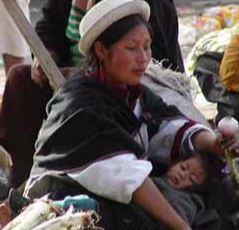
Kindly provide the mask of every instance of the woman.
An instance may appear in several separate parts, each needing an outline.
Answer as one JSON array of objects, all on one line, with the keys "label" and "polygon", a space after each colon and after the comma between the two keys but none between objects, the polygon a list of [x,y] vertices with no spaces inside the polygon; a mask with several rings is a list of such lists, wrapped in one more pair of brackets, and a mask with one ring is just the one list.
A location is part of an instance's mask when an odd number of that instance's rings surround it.
[{"label": "woman", "polygon": [[[144,1],[124,0],[103,0],[88,11],[80,25],[80,31],[81,39],[79,45],[80,52],[86,56],[88,65],[78,76],[70,80],[59,89],[47,107],[48,118],[44,124],[37,143],[37,147],[30,179],[26,189],[29,196],[41,196],[48,192],[59,192],[68,178],[75,182],[74,189],[80,191],[80,187],[100,197],[127,204],[132,201],[160,223],[164,224],[171,229],[184,230],[191,230],[189,224],[179,216],[163,196],[149,176],[152,169],[151,163],[144,159],[147,152],[156,150],[159,142],[164,144],[165,149],[160,150],[166,154],[171,151],[171,156],[176,159],[180,156],[191,154],[197,149],[222,154],[222,149],[218,146],[215,134],[203,126],[189,120],[181,115],[175,107],[166,105],[162,100],[154,95],[148,88],[141,85],[140,81],[151,59],[151,33],[147,22],[150,12],[148,4]],[[40,192],[41,183],[47,175],[65,178],[58,184],[48,184],[44,192]],[[236,149],[236,142],[229,146]],[[67,188],[70,194],[71,188],[68,183]]]},{"label": "woman", "polygon": [[[46,116],[45,111],[46,104],[51,97],[53,93],[47,79],[42,70],[38,61],[34,60],[32,66],[28,65],[18,65],[13,68],[9,72],[3,97],[3,101],[0,113],[0,144],[10,153],[13,163],[12,177],[11,184],[15,187],[19,187],[28,178],[32,162],[35,149],[35,143],[41,125]],[[36,25],[36,30],[39,36],[59,67],[66,67],[79,66],[80,58],[78,48],[78,43],[74,39],[80,37],[75,34],[75,28],[79,27],[78,23],[81,19],[88,4],[88,0],[75,0],[71,1],[59,0],[47,0],[42,11],[42,17]],[[152,44],[152,56],[160,62],[163,60],[162,65],[166,68],[170,68],[174,70],[184,71],[181,53],[178,42],[178,24],[176,10],[172,0],[149,0],[148,2],[152,11],[149,20],[153,30],[156,31]],[[92,5],[95,1],[89,1]],[[12,116],[12,114],[18,114],[18,116]]]}]

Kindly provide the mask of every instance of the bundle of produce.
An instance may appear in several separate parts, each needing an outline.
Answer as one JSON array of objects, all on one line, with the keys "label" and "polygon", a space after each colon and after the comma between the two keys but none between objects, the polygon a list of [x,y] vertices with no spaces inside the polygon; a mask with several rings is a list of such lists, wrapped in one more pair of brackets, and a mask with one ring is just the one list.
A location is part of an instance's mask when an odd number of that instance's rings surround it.
[{"label": "bundle of produce", "polygon": [[28,206],[15,218],[4,227],[3,230],[75,230],[87,228],[91,227],[91,229],[94,229],[94,225],[98,217],[93,211],[84,211],[86,212],[76,210],[73,206],[70,206],[68,210],[66,211],[58,206],[53,201],[41,199],[36,201]]}]

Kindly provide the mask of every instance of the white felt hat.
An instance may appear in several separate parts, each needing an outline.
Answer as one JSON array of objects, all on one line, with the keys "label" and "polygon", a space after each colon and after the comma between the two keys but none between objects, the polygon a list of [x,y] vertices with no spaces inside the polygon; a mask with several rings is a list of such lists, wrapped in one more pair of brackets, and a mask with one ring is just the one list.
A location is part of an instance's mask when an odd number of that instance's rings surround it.
[{"label": "white felt hat", "polygon": [[147,2],[140,0],[102,0],[89,10],[83,18],[80,24],[79,29],[80,34],[81,38],[79,44],[79,51],[85,56],[89,51],[94,42],[100,34],[104,31],[115,22],[127,16],[135,14],[139,14],[146,20],[148,20],[150,15],[150,8]]}]

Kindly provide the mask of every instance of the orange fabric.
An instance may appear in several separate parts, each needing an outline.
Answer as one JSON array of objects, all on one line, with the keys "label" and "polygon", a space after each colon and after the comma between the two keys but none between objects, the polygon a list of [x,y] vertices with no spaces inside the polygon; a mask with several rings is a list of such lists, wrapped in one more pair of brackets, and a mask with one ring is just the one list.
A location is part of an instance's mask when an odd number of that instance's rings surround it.
[{"label": "orange fabric", "polygon": [[226,49],[225,53],[222,60],[220,67],[220,75],[222,82],[222,83],[228,91],[234,91],[239,92],[239,34],[237,34],[233,36],[231,41]]}]

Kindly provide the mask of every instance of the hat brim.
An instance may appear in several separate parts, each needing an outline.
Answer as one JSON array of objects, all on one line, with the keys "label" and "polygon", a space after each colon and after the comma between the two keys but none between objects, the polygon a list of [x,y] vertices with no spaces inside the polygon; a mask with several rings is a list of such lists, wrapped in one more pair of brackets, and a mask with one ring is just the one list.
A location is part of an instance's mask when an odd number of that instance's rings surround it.
[{"label": "hat brim", "polygon": [[[93,25],[81,38],[78,45],[80,53],[84,55],[84,56],[87,55],[94,42],[100,34],[104,31],[115,22],[121,19],[130,15],[136,14],[140,14],[145,20],[149,20],[150,13],[150,9],[148,4],[146,2],[137,0],[132,0],[134,1],[128,1],[118,7],[117,7],[104,15],[98,20]],[[111,0],[109,1],[113,1],[115,0]]]}]

